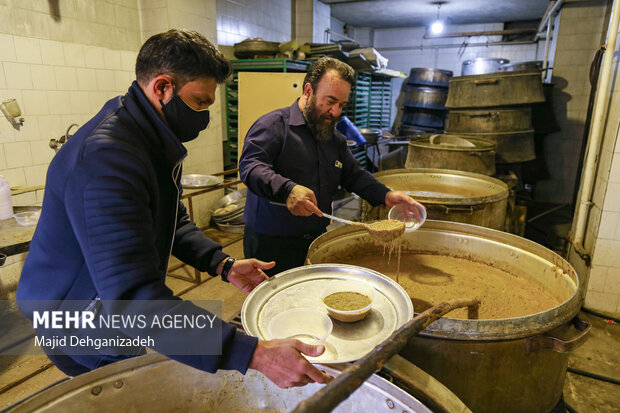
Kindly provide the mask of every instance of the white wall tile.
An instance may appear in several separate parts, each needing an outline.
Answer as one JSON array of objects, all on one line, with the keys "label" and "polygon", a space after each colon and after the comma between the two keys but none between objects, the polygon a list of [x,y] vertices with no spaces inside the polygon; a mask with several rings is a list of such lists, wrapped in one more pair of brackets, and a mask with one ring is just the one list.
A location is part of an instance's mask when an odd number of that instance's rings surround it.
[{"label": "white wall tile", "polygon": [[45,165],[47,169],[47,167],[51,161],[54,155],[54,150],[49,147],[49,140],[53,138],[57,139],[61,136],[58,134],[54,135],[51,131],[45,134],[41,134],[42,137],[49,136],[49,139],[42,139],[35,141],[30,141],[30,152],[31,150],[33,164],[38,165]]},{"label": "white wall tile", "polygon": [[41,48],[41,44],[39,39],[23,37],[15,36],[14,41],[16,56],[18,62],[27,63],[33,63],[38,64],[42,63]]},{"label": "white wall tile", "polygon": [[97,82],[97,78],[95,69],[87,68],[77,68],[76,71],[77,82],[77,86],[79,90],[88,91],[92,91],[97,90],[98,86]]},{"label": "white wall tile", "polygon": [[108,49],[103,49],[104,66],[106,69],[117,70],[122,70],[120,51]]},{"label": "white wall tile", "polygon": [[54,68],[56,80],[56,88],[59,90],[63,90],[67,91],[72,90],[77,90],[78,85],[76,81],[77,77],[76,69],[72,67],[58,66]]},{"label": "white wall tile", "polygon": [[84,50],[85,58],[85,66],[89,68],[93,68],[100,69],[105,67],[104,65],[103,48],[95,46],[85,46]]},{"label": "white wall tile", "polygon": [[85,53],[83,44],[67,43],[63,43],[63,48],[65,63],[66,66],[77,67],[85,67]]},{"label": "white wall tile", "polygon": [[[6,179],[11,187],[20,186],[26,186],[26,182],[24,173],[23,168],[7,168],[2,171],[2,174]],[[5,150],[5,156],[6,154],[6,148]]]},{"label": "white wall tile", "polygon": [[41,49],[42,63],[50,65],[64,65],[64,51],[62,42],[50,40],[41,40],[40,43]]},{"label": "white wall tile", "polygon": [[595,309],[600,311],[613,313],[617,311],[618,304],[620,301],[620,296],[611,293],[588,291],[585,298],[585,306],[589,308]]},{"label": "white wall tile", "polygon": [[8,87],[16,89],[33,89],[33,84],[31,72],[29,64],[5,62],[3,63],[6,81]]},{"label": "white wall tile", "polygon": [[601,217],[600,223],[600,227],[598,226],[595,228],[599,228],[598,233],[598,238],[603,239],[615,239],[616,229],[620,222],[619,217],[620,217],[620,213],[617,212],[603,211]]},{"label": "white wall tile", "polygon": [[56,89],[56,79],[55,74],[54,67],[49,65],[31,65],[31,71],[33,82],[33,88],[36,90],[52,90]]},{"label": "white wall tile", "polygon": [[101,91],[107,91],[114,90],[115,88],[114,72],[111,70],[101,70],[97,69],[96,72],[98,88]]},{"label": "white wall tile", "polygon": [[24,173],[26,178],[26,182],[28,186],[35,186],[44,185],[46,180],[47,165],[37,165],[24,168]]},{"label": "white wall tile", "polygon": [[608,211],[613,211],[620,212],[620,183],[610,183],[607,188],[607,190],[604,203],[603,210]]},{"label": "white wall tile", "polygon": [[21,168],[32,164],[32,157],[30,151],[30,146],[28,142],[16,142],[12,143],[8,143],[4,144],[5,153],[7,164],[7,168]]},{"label": "white wall tile", "polygon": [[17,59],[14,44],[14,36],[5,34],[0,34],[0,43],[3,47],[0,47],[0,61],[10,61],[14,62],[18,60]]}]

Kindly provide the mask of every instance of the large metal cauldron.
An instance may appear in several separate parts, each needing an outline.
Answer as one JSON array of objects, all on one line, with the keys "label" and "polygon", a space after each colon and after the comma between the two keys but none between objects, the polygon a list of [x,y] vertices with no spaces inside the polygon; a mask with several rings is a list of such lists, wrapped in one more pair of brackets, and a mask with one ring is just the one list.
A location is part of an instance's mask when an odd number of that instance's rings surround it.
[{"label": "large metal cauldron", "polygon": [[402,123],[408,125],[416,125],[424,127],[437,128],[443,128],[447,110],[439,110],[415,108],[410,108],[405,106],[403,110]]},{"label": "large metal cauldron", "polygon": [[[445,220],[472,224],[500,230],[504,230],[508,193],[507,185],[501,181],[481,174],[445,169],[398,169],[379,172],[373,175],[390,189],[404,191],[426,206],[429,219]],[[387,219],[387,210],[385,206],[372,207],[368,204],[364,204],[364,217],[366,221],[382,219]]]},{"label": "large metal cauldron", "polygon": [[[311,384],[300,388],[280,389],[257,371],[249,370],[245,376],[233,371],[219,371],[215,374],[209,374],[174,361],[156,353],[115,363],[56,385],[8,409],[6,413],[31,412],[102,412],[120,411],[135,412],[223,412],[285,412],[293,410],[298,403],[308,398],[323,386],[318,384]],[[374,374],[343,403],[334,412],[418,412],[431,413],[430,409],[403,390]],[[437,405],[443,408],[438,411],[468,411],[454,395],[445,388],[422,396],[430,399],[434,412]],[[347,365],[338,365],[334,368],[319,364],[320,369],[335,377]],[[405,378],[415,389],[421,386]],[[398,374],[402,360],[395,369],[398,376],[403,377],[402,373]]]},{"label": "large metal cauldron", "polygon": [[[404,251],[441,255],[447,255],[478,261],[539,284],[553,293],[561,304],[546,311],[520,317],[490,320],[470,320],[443,318],[433,323],[407,344],[401,355],[440,381],[459,397],[473,411],[479,413],[513,412],[534,413],[548,413],[560,399],[567,369],[568,353],[585,341],[590,326],[576,317],[581,305],[578,293],[579,279],[573,268],[559,255],[529,240],[507,233],[459,223],[435,221],[427,221],[419,230],[402,235]],[[338,256],[351,249],[381,256],[382,250],[377,247],[363,229],[352,227],[343,227],[323,234],[312,243],[307,254],[307,263],[338,263]]]},{"label": "large metal cauldron", "polygon": [[532,132],[532,116],[530,107],[516,107],[514,108],[499,108],[475,110],[450,110],[446,123],[446,131],[450,133],[471,133],[476,134],[506,132]]},{"label": "large metal cauldron", "polygon": [[[420,138],[409,141],[407,159],[405,165],[406,168],[426,168],[447,169],[463,171],[488,175],[492,175],[496,172],[495,165],[495,143],[488,139],[472,137],[462,137],[474,146],[446,145],[429,136]],[[458,136],[456,135],[434,135],[435,137],[450,136]]]},{"label": "large metal cauldron", "polygon": [[545,102],[542,86],[540,71],[520,71],[456,77],[451,79],[448,96],[445,106],[449,108],[478,108],[527,104]]},{"label": "large metal cauldron", "polygon": [[405,90],[405,97],[404,106],[410,108],[417,108],[441,110],[445,108],[445,104],[448,96],[448,92],[445,88],[424,87],[422,86],[406,85]]}]

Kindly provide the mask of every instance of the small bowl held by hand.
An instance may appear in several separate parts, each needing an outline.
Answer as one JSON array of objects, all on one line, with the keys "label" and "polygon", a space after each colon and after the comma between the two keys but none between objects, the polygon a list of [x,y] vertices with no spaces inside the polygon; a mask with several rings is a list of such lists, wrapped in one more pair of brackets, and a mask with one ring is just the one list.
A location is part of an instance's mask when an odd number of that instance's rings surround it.
[{"label": "small bowl held by hand", "polygon": [[337,280],[329,282],[321,294],[322,300],[330,316],[335,319],[342,322],[354,322],[362,320],[369,314],[373,304],[374,298],[374,288],[361,281]]},{"label": "small bowl held by hand", "polygon": [[269,321],[268,330],[271,339],[281,339],[290,338],[297,339],[307,344],[316,345],[323,345],[333,328],[333,324],[329,317],[323,312],[319,310],[311,308],[291,308],[280,313],[275,316]]},{"label": "small bowl held by hand", "polygon": [[415,211],[412,210],[409,204],[403,202],[395,205],[389,210],[388,219],[401,221],[405,223],[405,232],[411,232],[416,230],[425,222],[427,215],[426,208],[418,202],[415,202]]}]

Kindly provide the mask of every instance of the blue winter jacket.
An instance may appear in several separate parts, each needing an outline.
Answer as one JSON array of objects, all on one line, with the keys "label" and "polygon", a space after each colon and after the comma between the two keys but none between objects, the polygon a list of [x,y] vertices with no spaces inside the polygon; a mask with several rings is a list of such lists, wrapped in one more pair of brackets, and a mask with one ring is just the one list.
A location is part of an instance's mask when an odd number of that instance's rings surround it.
[{"label": "blue winter jacket", "polygon": [[[173,296],[165,281],[170,252],[185,263],[214,275],[216,266],[227,257],[219,245],[207,238],[189,219],[180,197],[181,163],[188,152],[158,115],[135,81],[125,95],[112,99],[64,145],[52,161],[48,170],[42,211],[18,285],[17,298],[21,311],[30,318],[32,310],[22,300],[91,300],[98,297],[102,300],[178,300],[177,312],[200,311],[190,303]],[[257,343],[257,339],[238,333],[234,326],[222,322],[222,356],[172,356],[198,369],[212,372],[222,368],[246,371]],[[193,330],[177,339],[201,343],[205,333]],[[88,364],[93,368],[98,365],[97,355]]]}]

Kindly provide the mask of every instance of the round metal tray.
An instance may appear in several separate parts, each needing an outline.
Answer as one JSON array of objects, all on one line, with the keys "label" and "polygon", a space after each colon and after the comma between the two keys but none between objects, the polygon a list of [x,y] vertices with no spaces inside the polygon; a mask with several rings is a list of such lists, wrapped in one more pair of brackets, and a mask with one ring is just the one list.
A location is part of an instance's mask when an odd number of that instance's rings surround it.
[{"label": "round metal tray", "polygon": [[333,280],[350,280],[363,282],[375,289],[375,295],[372,309],[365,319],[352,323],[345,323],[333,320],[334,328],[325,343],[325,352],[319,357],[305,357],[313,363],[338,363],[354,361],[362,357],[390,336],[392,332],[408,321],[413,317],[413,306],[408,295],[402,287],[388,277],[366,268],[351,265],[333,264],[317,264],[292,269],[279,274],[255,288],[246,299],[241,310],[241,321],[247,334],[266,340],[272,339],[268,333],[267,327],[272,317],[289,308],[316,308],[327,313],[320,296],[327,283]]},{"label": "round metal tray", "polygon": [[190,174],[186,175],[183,175],[181,179],[181,183],[184,188],[202,188],[214,186],[221,184],[223,181],[223,177],[219,176],[196,174]]}]

